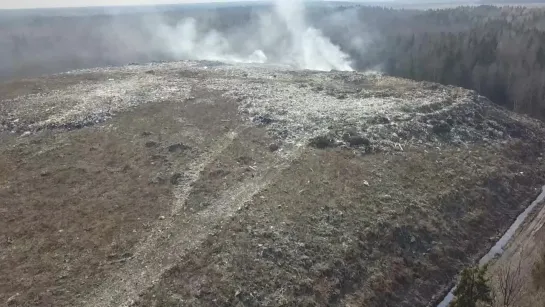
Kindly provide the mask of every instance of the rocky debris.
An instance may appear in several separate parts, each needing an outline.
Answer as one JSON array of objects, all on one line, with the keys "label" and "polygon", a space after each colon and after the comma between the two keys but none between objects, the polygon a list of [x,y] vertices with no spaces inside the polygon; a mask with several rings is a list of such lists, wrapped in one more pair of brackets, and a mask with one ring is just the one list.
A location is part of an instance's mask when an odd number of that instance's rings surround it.
[{"label": "rocky debris", "polygon": [[269,151],[274,152],[278,151],[280,147],[277,143],[273,143],[268,146]]},{"label": "rocky debris", "polygon": [[0,116],[0,131],[9,131],[13,133],[19,133],[23,131],[26,131],[31,130],[31,126],[30,128],[27,123],[23,122],[22,122],[17,118],[13,118],[13,116],[9,114],[8,113],[7,118],[3,119],[1,115]]},{"label": "rocky debris", "polygon": [[352,147],[366,146],[370,146],[371,143],[369,139],[361,135],[360,135],[356,132],[345,132],[342,139]]},{"label": "rocky debris", "polygon": [[154,141],[148,141],[145,143],[145,147],[148,148],[153,148],[158,146],[158,143]]},{"label": "rocky debris", "polygon": [[[3,105],[12,106],[0,118],[2,130],[19,133],[44,129],[78,129],[104,122],[120,112],[145,103],[163,101],[188,101],[195,86],[211,92],[222,92],[221,99],[231,100],[239,105],[239,114],[254,124],[265,128],[287,148],[295,144],[307,144],[330,147],[344,143],[348,146],[367,151],[397,151],[408,146],[426,144],[432,147],[442,143],[460,146],[464,144],[478,142],[491,143],[497,140],[532,137],[518,122],[520,118],[494,105],[476,92],[451,86],[423,83],[376,74],[356,72],[340,72],[290,71],[289,67],[255,64],[226,65],[219,63],[203,66],[203,62],[183,61],[171,63],[157,63],[102,69],[94,69],[71,72],[70,75],[101,73],[107,72],[117,77],[112,80],[85,81],[60,91],[44,91],[3,101]],[[335,135],[336,142],[317,142],[316,138],[329,134]],[[343,133],[355,127],[359,134],[345,137]],[[182,151],[189,148],[178,146],[173,151]],[[145,131],[142,136],[149,136]]]},{"label": "rocky debris", "polygon": [[182,174],[180,173],[175,173],[171,176],[170,181],[170,183],[173,185],[177,185],[180,181],[182,177]]},{"label": "rocky debris", "polygon": [[[449,86],[438,85],[426,86],[414,81],[400,79],[379,75],[339,72],[326,73],[314,72],[306,75],[306,82],[312,86],[301,86],[306,83],[285,83],[278,84],[274,81],[269,81],[248,87],[235,83],[228,96],[235,99],[244,93],[245,103],[240,106],[241,114],[247,114],[254,123],[264,126],[276,137],[281,139],[287,144],[307,143],[312,146],[325,147],[335,146],[335,142],[329,142],[319,137],[329,134],[335,134],[336,139],[341,139],[350,147],[360,147],[366,151],[398,151],[412,145],[416,146],[443,143],[458,146],[469,143],[481,142],[488,143],[507,138],[505,123],[518,121],[513,115],[497,107],[487,99],[471,91]],[[347,131],[352,126],[363,132],[362,137],[339,134],[339,131]],[[503,124],[490,127],[490,131],[483,130],[481,122],[489,120]],[[279,74],[278,79],[285,80],[290,78],[285,74]],[[290,72],[291,76],[303,75],[303,72]],[[365,89],[358,88],[356,84],[366,84]],[[522,137],[515,132],[522,131],[517,129],[511,136]]]},{"label": "rocky debris", "polygon": [[270,117],[266,115],[262,115],[264,116],[258,116],[253,119],[253,122],[262,125],[268,125],[274,122],[274,120]]},{"label": "rocky debris", "polygon": [[236,162],[243,165],[250,165],[253,161],[253,160],[250,156],[244,155],[236,158]]},{"label": "rocky debris", "polygon": [[12,296],[7,299],[6,304],[8,306],[17,306],[19,303],[17,298],[21,295],[18,293],[16,293],[16,294]]},{"label": "rocky debris", "polygon": [[175,143],[177,144],[173,144],[167,147],[168,151],[172,153],[177,152],[181,152],[190,149],[191,147],[186,145],[182,143]]},{"label": "rocky debris", "polygon": [[231,173],[231,171],[223,169],[217,169],[208,173],[208,175],[212,178],[221,178],[225,177]]},{"label": "rocky debris", "polygon": [[382,115],[374,117],[370,121],[371,123],[380,124],[388,124],[392,121],[386,116]]},{"label": "rocky debris", "polygon": [[310,139],[309,141],[309,145],[311,146],[319,149],[323,149],[337,146],[337,142],[333,136],[329,135],[321,135],[323,136],[318,136]]},{"label": "rocky debris", "polygon": [[434,133],[438,134],[442,134],[449,133],[452,129],[451,125],[450,125],[446,122],[443,120],[442,120],[435,124],[434,124],[432,129]]},{"label": "rocky debris", "polygon": [[33,123],[29,126],[37,130],[41,130],[45,128],[49,129],[53,129],[74,130],[92,126],[102,123],[112,118],[113,114],[109,112],[99,112],[89,116],[65,122],[56,122],[50,121]]},{"label": "rocky debris", "polygon": [[[125,74],[115,78],[104,79],[91,77],[89,79],[59,90],[46,90],[6,100],[1,101],[14,118],[20,120],[15,125],[19,126],[24,123],[30,126],[31,130],[54,129],[74,130],[105,122],[117,113],[142,104],[170,99],[186,99],[190,91],[190,82],[181,78],[175,82],[162,82],[162,77],[142,72],[149,71],[149,65],[133,65],[121,68],[101,68],[71,72],[64,74],[68,76],[100,74],[106,71],[115,76],[117,69]],[[0,122],[6,120],[5,114],[0,114]],[[59,79],[63,74],[53,77]]]},{"label": "rocky debris", "polygon": [[149,183],[152,184],[163,184],[167,181],[166,180],[163,174],[159,173],[149,179]]},{"label": "rocky debris", "polygon": [[134,255],[132,253],[128,252],[123,252],[125,253],[114,253],[107,255],[107,260],[125,259],[132,258]]},{"label": "rocky debris", "polygon": [[395,247],[401,249],[405,255],[405,258],[410,258],[414,257],[413,254],[425,252],[429,251],[432,246],[432,241],[433,241],[430,231],[424,228],[415,229],[411,226],[396,226],[391,233],[392,241],[396,243]]}]

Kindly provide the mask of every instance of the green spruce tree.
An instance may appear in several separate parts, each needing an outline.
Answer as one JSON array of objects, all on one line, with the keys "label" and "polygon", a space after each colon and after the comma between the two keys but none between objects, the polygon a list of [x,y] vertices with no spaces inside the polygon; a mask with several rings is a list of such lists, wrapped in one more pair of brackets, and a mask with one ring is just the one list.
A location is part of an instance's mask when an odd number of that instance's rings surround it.
[{"label": "green spruce tree", "polygon": [[486,275],[487,266],[480,267],[467,268],[463,270],[460,281],[454,293],[456,297],[452,305],[454,307],[475,307],[479,301],[490,303],[492,302],[491,296],[491,292]]}]

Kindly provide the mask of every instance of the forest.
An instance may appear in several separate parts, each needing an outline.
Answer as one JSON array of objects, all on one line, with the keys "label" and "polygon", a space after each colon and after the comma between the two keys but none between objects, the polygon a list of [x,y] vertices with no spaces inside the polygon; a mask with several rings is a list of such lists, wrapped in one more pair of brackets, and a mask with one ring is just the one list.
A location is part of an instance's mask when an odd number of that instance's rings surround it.
[{"label": "forest", "polygon": [[545,119],[545,10],[540,8],[481,6],[419,12],[404,12],[380,8],[364,8],[361,12],[369,26],[379,32],[378,39],[370,43],[363,56],[357,58],[357,68],[364,70],[380,65],[381,69],[388,74],[413,79],[430,81],[459,86],[476,90],[496,103],[518,112],[528,114],[541,119]]}]

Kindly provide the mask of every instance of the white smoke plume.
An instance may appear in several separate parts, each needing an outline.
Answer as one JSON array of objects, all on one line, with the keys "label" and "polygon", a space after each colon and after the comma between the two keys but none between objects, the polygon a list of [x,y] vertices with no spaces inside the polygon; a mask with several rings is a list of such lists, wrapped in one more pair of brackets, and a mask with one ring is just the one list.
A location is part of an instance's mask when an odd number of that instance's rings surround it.
[{"label": "white smoke plume", "polygon": [[278,0],[272,5],[241,2],[223,6],[212,4],[110,8],[91,8],[14,11],[0,11],[0,81],[63,72],[75,69],[188,59],[199,60],[212,60],[231,63],[264,63],[288,65],[296,69],[327,70],[350,70],[362,67],[362,59],[366,57],[367,45],[373,38],[358,9],[334,9],[330,6],[316,5],[307,9],[300,0]]},{"label": "white smoke plume", "polygon": [[174,26],[166,23],[153,23],[159,39],[163,41],[167,50],[173,58],[180,59],[211,60],[232,63],[262,63],[285,64],[301,69],[320,70],[326,71],[333,70],[351,71],[350,59],[339,47],[335,45],[319,30],[309,26],[305,20],[304,6],[300,0],[276,0],[274,11],[267,13],[261,13],[256,21],[231,33],[222,33],[214,29],[209,29],[204,25],[199,25],[195,18],[184,19]]}]

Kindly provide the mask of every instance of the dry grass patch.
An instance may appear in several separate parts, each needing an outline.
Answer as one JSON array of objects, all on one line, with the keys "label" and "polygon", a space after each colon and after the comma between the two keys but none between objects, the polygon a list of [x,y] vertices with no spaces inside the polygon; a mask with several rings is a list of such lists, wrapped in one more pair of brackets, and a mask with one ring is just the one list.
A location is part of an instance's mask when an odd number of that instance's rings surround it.
[{"label": "dry grass patch", "polygon": [[418,151],[389,155],[358,155],[349,150],[308,150],[285,171],[282,178],[255,197],[249,207],[227,224],[192,255],[182,258],[179,264],[165,275],[160,283],[148,291],[137,305],[175,306],[182,303],[191,306],[226,305],[253,305],[272,306],[285,305],[312,306],[316,305],[411,306],[425,306],[437,292],[437,285],[447,285],[460,268],[471,262],[492,243],[486,240],[508,225],[533,193],[537,182],[543,179],[537,169],[514,160],[510,160],[489,148],[473,147],[466,151],[456,149]]}]

